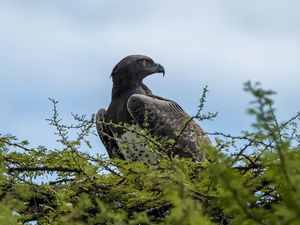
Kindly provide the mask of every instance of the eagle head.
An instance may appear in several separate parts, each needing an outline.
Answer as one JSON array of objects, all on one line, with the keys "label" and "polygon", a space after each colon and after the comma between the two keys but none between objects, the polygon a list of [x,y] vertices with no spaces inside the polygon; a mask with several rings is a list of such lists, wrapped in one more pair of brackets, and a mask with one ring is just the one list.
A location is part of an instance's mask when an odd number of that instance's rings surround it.
[{"label": "eagle head", "polygon": [[129,83],[133,82],[134,83],[138,82],[142,82],[143,79],[149,75],[156,73],[161,73],[165,74],[165,71],[163,66],[158,63],[154,62],[150,57],[143,55],[129,55],[121,60],[113,69],[111,76],[113,78],[113,82],[121,82],[125,81]]}]

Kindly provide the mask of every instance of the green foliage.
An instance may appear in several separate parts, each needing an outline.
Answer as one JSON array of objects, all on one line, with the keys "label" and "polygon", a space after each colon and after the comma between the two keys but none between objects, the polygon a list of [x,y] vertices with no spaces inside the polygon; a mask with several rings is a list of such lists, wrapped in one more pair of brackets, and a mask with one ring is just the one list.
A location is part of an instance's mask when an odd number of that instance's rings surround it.
[{"label": "green foliage", "polygon": [[[27,141],[20,141],[12,135],[0,135],[0,224],[28,224],[32,221],[38,221],[38,224],[76,225],[113,224],[146,224],[211,225],[216,224],[253,225],[257,224],[268,225],[300,224],[300,159],[299,136],[297,127],[300,117],[299,113],[286,122],[279,123],[276,119],[271,96],[275,92],[263,90],[258,84],[253,85],[249,82],[245,84],[245,90],[251,93],[255,98],[248,112],[256,118],[253,124],[254,131],[243,131],[239,137],[216,132],[209,134],[215,138],[216,145],[203,147],[207,158],[204,162],[195,162],[190,159],[164,156],[157,165],[150,165],[143,162],[128,163],[117,159],[109,159],[99,154],[93,155],[86,152],[92,147],[87,136],[93,133],[94,121],[83,116],[73,115],[77,124],[68,126],[61,124],[56,106],[57,102],[53,100],[54,108],[54,115],[49,121],[57,130],[58,140],[62,145],[61,149],[49,149],[43,146],[32,149]],[[199,120],[210,119],[213,114],[203,115],[199,112],[204,108],[206,88],[200,102],[199,111],[194,118]],[[69,139],[69,131],[74,129],[79,131],[76,138]],[[174,141],[166,144],[172,145]]]}]

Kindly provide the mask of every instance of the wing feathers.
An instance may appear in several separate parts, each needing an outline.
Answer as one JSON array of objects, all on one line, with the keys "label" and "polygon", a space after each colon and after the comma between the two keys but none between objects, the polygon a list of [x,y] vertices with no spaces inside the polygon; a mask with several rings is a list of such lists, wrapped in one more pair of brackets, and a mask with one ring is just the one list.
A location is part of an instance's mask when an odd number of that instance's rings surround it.
[{"label": "wing feathers", "polygon": [[106,114],[106,110],[103,108],[101,108],[98,112],[96,116],[96,126],[98,134],[107,151],[110,158],[119,158],[124,159],[123,155],[121,154],[120,154],[118,145],[115,139],[114,133],[112,131],[110,127],[107,123],[105,116]]},{"label": "wing feathers", "polygon": [[200,143],[210,144],[209,138],[204,135],[204,131],[192,120],[190,120],[190,117],[176,102],[153,95],[146,95],[134,94],[128,99],[127,106],[128,111],[135,121],[143,128],[147,128],[153,135],[175,140],[177,143],[172,149],[172,154],[176,154],[182,156],[195,158],[200,160],[204,157],[200,150]]}]

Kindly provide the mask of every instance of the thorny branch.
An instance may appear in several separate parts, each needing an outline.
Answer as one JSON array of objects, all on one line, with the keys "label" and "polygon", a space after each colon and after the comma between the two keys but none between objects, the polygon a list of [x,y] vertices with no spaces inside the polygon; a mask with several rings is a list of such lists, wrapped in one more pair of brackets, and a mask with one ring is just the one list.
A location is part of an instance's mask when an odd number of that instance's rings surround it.
[{"label": "thorny branch", "polygon": [[[81,141],[87,142],[86,137],[91,133],[94,126],[94,116],[90,119],[86,119],[86,116],[80,116],[76,114],[71,114],[78,124],[63,125],[61,120],[57,111],[57,101],[50,99],[54,106],[52,118],[47,120],[57,129],[57,134],[61,143],[66,146],[71,155],[73,160],[71,165],[58,165],[52,166],[38,161],[34,164],[21,162],[18,158],[11,157],[7,152],[5,145],[17,148],[29,154],[40,151],[38,147],[37,149],[27,147],[26,143],[19,142],[12,138],[7,138],[0,136],[0,146],[4,149],[0,155],[4,163],[5,172],[11,176],[6,183],[7,190],[12,191],[8,186],[12,184],[12,180],[31,186],[37,190],[36,195],[26,203],[28,207],[24,212],[33,215],[28,219],[23,221],[37,219],[47,214],[47,210],[54,211],[58,210],[56,203],[52,198],[54,198],[57,190],[67,187],[73,187],[74,195],[78,196],[81,192],[88,193],[90,197],[100,196],[105,200],[109,199],[116,206],[116,210],[123,207],[127,203],[110,196],[108,199],[107,195],[110,191],[115,192],[119,185],[124,185],[128,182],[128,178],[119,171],[118,168],[126,169],[126,165],[122,168],[123,164],[93,156],[87,153],[83,153],[78,149]],[[293,124],[295,121],[300,119],[300,112],[289,120],[280,124],[277,120],[272,106],[267,110],[261,105],[271,102],[267,99],[263,99],[257,102],[260,104],[258,112],[253,113],[263,119],[269,119],[268,124],[263,122],[264,132],[243,132],[241,136],[236,136],[219,132],[210,132],[204,133],[211,136],[222,138],[222,141],[214,146],[221,152],[225,149],[229,149],[230,154],[227,159],[231,163],[230,168],[240,174],[250,173],[243,181],[246,188],[250,183],[259,181],[252,192],[259,192],[260,196],[259,201],[245,203],[233,186],[227,186],[227,188],[233,195],[234,199],[239,207],[247,217],[258,224],[266,224],[263,219],[257,218],[252,208],[257,208],[261,209],[270,208],[273,202],[279,203],[281,197],[276,188],[269,180],[259,178],[264,175],[266,168],[262,163],[261,159],[263,152],[269,150],[277,150],[281,164],[282,170],[285,175],[287,183],[296,192],[299,190],[293,185],[292,178],[287,170],[288,166],[285,161],[287,159],[280,147],[287,140],[284,135],[283,131]],[[48,172],[58,172],[67,173],[66,176],[60,177],[45,184],[36,184],[31,181],[19,175],[25,172],[36,174],[44,174]],[[186,122],[175,141],[174,147],[185,130],[193,119],[197,119],[201,120],[214,118],[217,114],[202,115],[202,113],[206,97],[207,87],[205,87],[200,103],[198,113]],[[147,201],[144,200],[142,209],[149,215],[158,215],[162,217],[172,209],[172,204],[168,202],[164,204],[160,203],[150,207],[146,205]],[[135,133],[141,136],[155,146],[159,150],[165,147],[147,133],[138,131],[132,127],[120,124],[118,125],[101,121],[100,122],[106,125],[118,127]],[[117,179],[112,183],[107,184],[100,179],[102,175],[90,171],[96,165]],[[204,199],[209,199],[205,204],[209,213],[210,209],[210,200],[217,197],[200,193]],[[70,129],[79,130],[74,141],[70,141],[69,134]],[[132,170],[132,174],[134,173],[136,185],[139,186],[139,174]],[[134,205],[126,209],[133,210],[132,215],[138,205]],[[297,136],[296,127],[291,134]],[[87,162],[90,167],[86,166],[81,162]],[[230,184],[227,180],[223,180],[226,185]],[[7,193],[0,196],[2,200]],[[256,95],[262,95],[262,92],[257,92]],[[267,115],[259,115],[267,112],[270,113]],[[132,196],[136,193],[125,193]],[[253,147],[256,151],[251,151]],[[115,139],[117,137],[108,137]],[[46,201],[52,201],[50,204]],[[231,151],[234,149],[238,151]]]},{"label": "thorny branch", "polygon": [[208,91],[208,86],[206,86],[204,87],[202,95],[200,99],[200,104],[199,104],[197,113],[193,116],[188,119],[179,132],[176,138],[175,139],[173,144],[170,149],[171,149],[172,152],[176,146],[177,145],[179,140],[182,136],[189,125],[194,119],[198,119],[199,121],[206,120],[211,120],[217,116],[217,113],[210,113],[210,111],[207,115],[203,114],[203,115],[201,114],[204,108],[204,107],[206,100],[206,95]]}]

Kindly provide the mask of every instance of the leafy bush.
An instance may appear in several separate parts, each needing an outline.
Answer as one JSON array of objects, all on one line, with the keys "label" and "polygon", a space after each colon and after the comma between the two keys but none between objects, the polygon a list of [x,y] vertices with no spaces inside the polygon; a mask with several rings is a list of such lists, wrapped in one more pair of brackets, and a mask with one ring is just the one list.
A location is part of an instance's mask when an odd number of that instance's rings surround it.
[{"label": "leafy bush", "polygon": [[[0,135],[0,224],[29,224],[36,220],[38,224],[70,224],[74,225],[89,224],[170,224],[187,225],[224,224],[245,225],[256,224],[269,225],[300,224],[300,138],[297,127],[300,117],[300,112],[289,120],[281,123],[276,119],[271,96],[275,92],[263,90],[258,84],[253,85],[248,81],[244,89],[255,97],[248,112],[256,118],[253,124],[254,131],[243,131],[239,137],[216,132],[208,134],[216,139],[214,146],[204,146],[206,160],[200,163],[185,158],[165,157],[156,165],[149,165],[142,162],[129,163],[117,159],[111,160],[100,154],[92,155],[86,150],[92,147],[88,140],[88,135],[92,134],[94,129],[94,119],[88,119],[84,116],[73,115],[77,125],[66,126],[62,124],[57,111],[57,102],[53,100],[55,112],[49,122],[56,127],[58,138],[62,145],[62,149],[48,149],[44,145],[32,149],[27,141],[19,141],[14,135]],[[68,134],[71,129],[79,130],[78,136],[70,141]],[[212,118],[202,116],[199,109],[196,119]],[[201,110],[205,101],[205,90],[200,106]]]}]

